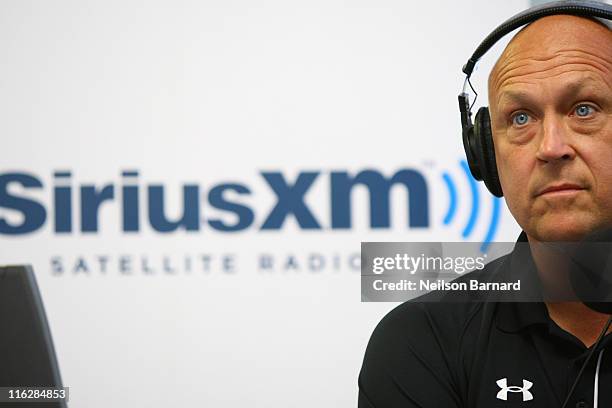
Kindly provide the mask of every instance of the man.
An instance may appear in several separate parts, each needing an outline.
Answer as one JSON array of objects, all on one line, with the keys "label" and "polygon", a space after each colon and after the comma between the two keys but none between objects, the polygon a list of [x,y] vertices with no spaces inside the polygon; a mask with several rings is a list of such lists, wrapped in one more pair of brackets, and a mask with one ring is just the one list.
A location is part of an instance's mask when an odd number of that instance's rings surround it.
[{"label": "man", "polygon": [[[557,254],[544,250],[538,243],[552,241],[578,241],[593,230],[612,226],[612,30],[593,19],[564,15],[555,15],[538,19],[520,31],[507,46],[490,74],[488,87],[493,138],[500,182],[510,211],[523,230],[518,241],[528,242],[531,249],[528,265],[520,262],[514,253],[488,264],[483,272],[534,274],[544,286],[566,291],[569,286],[564,263]],[[499,303],[434,303],[406,302],[390,312],[376,327],[368,346],[359,378],[359,404],[360,408],[459,407],[561,406],[588,353],[609,317],[588,308],[580,302]],[[603,384],[612,384],[612,351],[602,352],[612,346],[612,335],[607,335],[600,344],[601,350],[586,368],[569,402],[572,407],[612,407],[612,390]]]}]

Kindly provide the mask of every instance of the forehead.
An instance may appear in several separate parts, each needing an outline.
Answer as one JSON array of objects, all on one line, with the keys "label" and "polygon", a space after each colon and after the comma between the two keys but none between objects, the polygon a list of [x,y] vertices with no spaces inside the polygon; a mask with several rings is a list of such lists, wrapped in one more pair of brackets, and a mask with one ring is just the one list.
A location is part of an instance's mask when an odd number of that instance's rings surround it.
[{"label": "forehead", "polygon": [[497,62],[489,77],[489,95],[491,104],[495,103],[501,95],[510,90],[524,89],[541,87],[551,83],[561,86],[571,83],[577,83],[594,85],[598,83],[602,86],[612,89],[612,31],[598,23],[587,19],[571,16],[551,16],[536,21],[519,33],[506,48]]}]

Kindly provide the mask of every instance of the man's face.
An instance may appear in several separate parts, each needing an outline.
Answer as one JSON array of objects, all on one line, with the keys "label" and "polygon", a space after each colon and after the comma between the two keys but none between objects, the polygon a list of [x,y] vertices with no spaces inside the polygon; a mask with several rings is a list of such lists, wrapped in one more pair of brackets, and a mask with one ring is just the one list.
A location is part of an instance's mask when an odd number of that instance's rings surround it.
[{"label": "man's face", "polygon": [[515,37],[501,56],[489,78],[489,100],[497,164],[505,199],[512,214],[529,237],[538,241],[577,240],[598,227],[612,226],[612,31],[590,20],[569,16],[550,16],[534,22]]}]

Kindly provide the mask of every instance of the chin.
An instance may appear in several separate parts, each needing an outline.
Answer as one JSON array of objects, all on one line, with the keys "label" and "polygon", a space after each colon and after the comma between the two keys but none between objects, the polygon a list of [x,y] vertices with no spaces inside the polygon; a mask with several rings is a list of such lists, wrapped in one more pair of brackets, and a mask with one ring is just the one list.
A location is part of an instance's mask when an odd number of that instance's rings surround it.
[{"label": "chin", "polygon": [[592,225],[592,222],[585,220],[581,220],[577,218],[569,219],[564,219],[560,217],[553,222],[541,223],[533,228],[532,227],[533,233],[526,232],[538,240],[551,242],[556,241],[579,241],[590,232],[596,228],[596,225]]}]

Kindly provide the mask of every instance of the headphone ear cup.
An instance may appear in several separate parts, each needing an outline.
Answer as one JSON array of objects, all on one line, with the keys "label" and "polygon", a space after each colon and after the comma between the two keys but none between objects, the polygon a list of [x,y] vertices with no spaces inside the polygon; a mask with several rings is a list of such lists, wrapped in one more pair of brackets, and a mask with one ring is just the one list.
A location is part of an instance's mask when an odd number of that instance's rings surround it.
[{"label": "headphone ear cup", "polygon": [[491,130],[490,115],[487,107],[481,107],[478,111],[475,117],[474,130],[474,136],[476,147],[476,153],[482,179],[490,192],[497,197],[503,196],[501,185],[499,179],[496,163],[493,139]]},{"label": "headphone ear cup", "polygon": [[478,181],[482,180],[482,177],[480,169],[480,164],[477,153],[477,148],[475,138],[474,130],[474,126],[470,124],[470,125],[464,128],[462,137],[463,141],[463,145],[467,160],[470,171],[473,177]]}]

